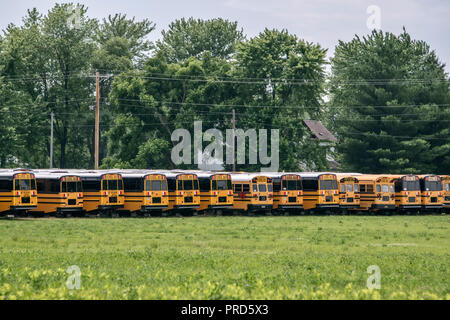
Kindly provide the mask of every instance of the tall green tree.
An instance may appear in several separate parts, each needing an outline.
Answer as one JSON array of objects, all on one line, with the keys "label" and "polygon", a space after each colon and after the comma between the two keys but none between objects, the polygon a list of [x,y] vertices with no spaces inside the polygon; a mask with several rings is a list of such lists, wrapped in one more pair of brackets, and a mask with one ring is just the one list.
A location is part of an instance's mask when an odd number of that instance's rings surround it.
[{"label": "tall green tree", "polygon": [[243,84],[238,83],[236,89],[237,93],[236,104],[248,105],[248,108],[239,108],[240,112],[245,111],[245,117],[237,123],[248,128],[280,129],[280,169],[285,170],[314,169],[327,169],[327,162],[325,158],[327,148],[319,145],[315,140],[311,140],[302,120],[313,118],[319,120],[321,116],[321,108],[325,78],[324,71],[326,50],[317,44],[312,44],[298,38],[286,30],[272,30],[266,29],[257,36],[239,45],[236,56],[236,77],[244,79]]},{"label": "tall green tree", "polygon": [[192,18],[186,19],[178,19],[170,23],[167,30],[162,31],[162,39],[157,42],[158,50],[164,52],[169,62],[178,62],[193,57],[199,58],[205,51],[209,51],[212,56],[227,59],[235,52],[236,45],[245,38],[242,29],[238,28],[237,22],[232,22],[221,18],[205,20],[201,19],[196,19]]},{"label": "tall green tree", "polygon": [[[92,68],[107,76],[102,78],[100,85],[101,104],[100,147],[100,161],[107,155],[108,136],[104,134],[108,131],[110,123],[114,122],[114,114],[108,97],[111,90],[111,85],[114,78],[112,75],[143,67],[144,62],[148,57],[149,51],[153,45],[148,39],[148,35],[153,31],[155,27],[153,23],[147,19],[140,21],[135,21],[135,18],[128,19],[126,15],[120,14],[113,15],[115,16],[110,15],[102,21],[96,33],[96,40],[98,44],[98,48],[95,52],[92,59]],[[90,162],[93,166],[94,160],[94,155],[92,151]],[[92,138],[89,143],[92,150],[94,142]],[[94,137],[94,128],[91,128],[92,133],[91,137]]]},{"label": "tall green tree", "polygon": [[362,38],[357,36],[349,42],[340,41],[332,59],[332,73],[330,83],[330,106],[331,122],[339,136],[340,142],[338,150],[342,155],[343,169],[362,172],[389,173],[403,172],[420,173],[442,173],[450,171],[450,144],[449,135],[450,131],[449,84],[448,76],[444,70],[444,65],[425,42],[412,39],[405,29],[400,35],[375,31]]},{"label": "tall green tree", "polygon": [[[129,164],[139,166],[145,164],[157,167],[169,168],[172,166],[170,158],[172,143],[170,139],[172,132],[178,128],[184,128],[193,133],[193,122],[200,119],[203,123],[203,130],[214,128],[224,131],[231,128],[231,112],[234,104],[238,118],[237,127],[244,129],[270,129],[281,129],[281,153],[282,169],[298,169],[301,165],[298,157],[305,157],[305,164],[321,169],[326,166],[325,149],[306,138],[306,132],[301,122],[307,109],[312,115],[319,113],[320,97],[323,92],[325,52],[320,46],[307,43],[284,31],[267,30],[257,37],[239,46],[232,62],[226,58],[215,55],[207,47],[201,54],[174,62],[168,58],[164,49],[160,49],[155,56],[148,60],[144,72],[124,74],[115,79],[110,97],[119,115],[115,118],[115,122],[109,133],[108,158],[104,161],[105,166]],[[300,86],[290,84],[290,80],[299,78],[315,79],[304,89]],[[260,166],[247,165],[241,165],[238,169],[257,170]],[[287,105],[296,105],[300,108],[282,108]],[[184,168],[196,168],[195,164],[184,166]],[[261,65],[266,65],[266,69],[261,69]],[[164,145],[171,146],[166,148],[160,148]],[[142,161],[148,156],[148,162]],[[254,80],[245,81],[246,77]]]}]

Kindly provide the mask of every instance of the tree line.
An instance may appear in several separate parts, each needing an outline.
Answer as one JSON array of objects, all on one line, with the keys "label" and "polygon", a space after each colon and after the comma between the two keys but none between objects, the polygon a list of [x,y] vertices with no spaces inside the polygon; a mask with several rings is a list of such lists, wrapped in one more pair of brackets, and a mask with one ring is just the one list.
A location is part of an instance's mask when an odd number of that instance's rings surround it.
[{"label": "tree line", "polygon": [[[400,35],[375,30],[363,37],[356,36],[349,42],[338,41],[333,58],[326,60],[327,50],[317,43],[310,43],[287,31],[266,29],[254,37],[248,38],[238,23],[219,18],[206,20],[190,18],[178,19],[170,23],[157,42],[149,42],[148,37],[155,29],[155,24],[148,19],[138,21],[123,14],[110,15],[100,21],[89,17],[87,8],[82,5],[57,4],[44,15],[35,9],[28,10],[20,25],[9,24],[0,37],[0,167],[49,167],[50,113],[54,112],[54,166],[62,168],[92,168],[94,164],[94,141],[95,71],[101,74],[100,156],[102,168],[174,168],[170,155],[174,143],[170,136],[177,127],[193,131],[194,121],[202,120],[204,129],[216,128],[224,132],[231,127],[231,109],[236,112],[236,128],[280,129],[280,170],[327,170],[330,153],[340,164],[342,170],[378,173],[414,172],[450,173],[450,107],[449,78],[443,63],[426,42],[412,39],[405,29]],[[334,149],[314,139],[301,121],[308,119],[320,120],[339,138]],[[258,165],[239,165],[238,170],[259,170]],[[328,62],[332,66],[329,74],[325,72]],[[194,164],[182,168],[195,168]]]}]

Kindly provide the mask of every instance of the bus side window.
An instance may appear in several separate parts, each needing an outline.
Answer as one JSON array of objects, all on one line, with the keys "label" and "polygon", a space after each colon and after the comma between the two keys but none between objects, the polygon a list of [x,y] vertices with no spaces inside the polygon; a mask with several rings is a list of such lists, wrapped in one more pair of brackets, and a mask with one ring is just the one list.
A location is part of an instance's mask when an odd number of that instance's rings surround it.
[{"label": "bus side window", "polygon": [[176,191],[176,180],[174,179],[169,179],[167,180],[168,184],[168,191],[172,192]]},{"label": "bus side window", "polygon": [[50,192],[53,193],[59,193],[60,191],[60,185],[59,180],[52,180],[54,179],[50,180]]},{"label": "bus side window", "polygon": [[372,184],[368,184],[370,185],[367,185],[367,193],[373,193],[374,191],[374,186]]},{"label": "bus side window", "polygon": [[83,180],[82,182],[83,186],[83,190],[87,192],[96,192],[100,191],[100,181],[96,180],[88,181],[90,180]]},{"label": "bus side window", "polygon": [[43,193],[45,190],[46,192],[45,184],[45,180],[43,180],[39,179],[38,181],[37,179],[37,191]]},{"label": "bus side window", "polygon": [[242,184],[234,184],[234,192],[238,192],[236,193],[242,192]]},{"label": "bus side window", "polygon": [[211,181],[207,178],[199,178],[200,186],[200,191],[203,192],[210,191],[211,189]]},{"label": "bus side window", "polygon": [[0,180],[0,192],[11,192],[13,188],[12,181],[13,180]]},{"label": "bus side window", "polygon": [[400,180],[396,180],[394,184],[395,186],[395,192],[401,192],[402,190],[402,181]]},{"label": "bus side window", "polygon": [[249,184],[244,184],[242,185],[243,187],[243,192],[246,193],[250,192],[250,188]]},{"label": "bus side window", "polygon": [[360,193],[366,193],[366,185],[364,184],[360,184]]},{"label": "bus side window", "polygon": [[303,181],[302,179],[303,185],[303,190],[308,191],[317,191],[318,189],[318,180],[312,180],[304,179]]},{"label": "bus side window", "polygon": [[281,180],[275,179],[274,178],[273,184],[273,188],[274,192],[279,192],[281,189]]}]

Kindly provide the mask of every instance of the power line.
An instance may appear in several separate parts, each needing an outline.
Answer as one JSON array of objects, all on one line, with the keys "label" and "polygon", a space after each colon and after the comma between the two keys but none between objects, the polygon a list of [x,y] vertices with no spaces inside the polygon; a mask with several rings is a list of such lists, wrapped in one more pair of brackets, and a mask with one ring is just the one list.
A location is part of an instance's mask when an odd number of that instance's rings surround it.
[{"label": "power line", "polygon": [[[155,80],[178,81],[201,82],[227,83],[236,84],[261,84],[266,85],[270,84],[301,85],[310,85],[321,84],[329,80],[324,77],[320,79],[308,78],[279,78],[233,77],[225,77],[213,75],[209,76],[205,75],[201,76],[195,75],[178,75],[159,73],[147,73],[144,75],[134,74],[130,75],[121,73],[119,74],[112,74],[109,76],[118,76],[132,78],[137,78]],[[445,82],[449,82],[449,79],[436,78],[434,79],[361,79],[339,80],[333,81],[337,84],[358,85],[400,85],[404,83],[415,84],[424,84]],[[34,76],[13,76],[1,78],[8,81],[15,81],[42,80],[42,76],[44,75],[50,79],[79,78],[95,78],[95,74],[83,73],[67,75],[57,75],[45,73],[45,74],[37,74]],[[127,70],[132,72],[136,70]],[[144,72],[139,70],[137,72]]]},{"label": "power line", "polygon": [[[171,104],[184,106],[183,105],[214,107],[246,108],[273,108],[296,109],[316,109],[321,108],[325,109],[330,108],[339,108],[343,109],[348,108],[401,108],[430,106],[450,106],[450,104],[427,104],[395,105],[390,105],[368,106],[348,106],[344,107],[338,106],[312,106],[303,106],[299,105],[289,106],[260,105],[243,105],[229,104],[205,103],[183,102],[166,101],[158,100],[148,100],[132,99],[118,98],[117,101],[146,102],[150,102],[169,105]],[[147,106],[137,105],[131,104],[122,104],[125,105],[139,107],[149,107]]]}]

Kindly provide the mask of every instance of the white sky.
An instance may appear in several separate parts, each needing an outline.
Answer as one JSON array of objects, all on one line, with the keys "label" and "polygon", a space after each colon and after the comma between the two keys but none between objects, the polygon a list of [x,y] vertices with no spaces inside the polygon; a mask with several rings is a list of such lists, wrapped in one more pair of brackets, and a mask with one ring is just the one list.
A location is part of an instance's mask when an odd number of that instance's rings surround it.
[{"label": "white sky", "polygon": [[[413,38],[423,40],[430,44],[442,61],[447,64],[446,70],[450,73],[450,0],[303,0],[168,0],[164,1],[158,0],[80,0],[77,2],[87,5],[89,9],[88,13],[90,17],[103,18],[109,14],[124,13],[130,17],[134,16],[138,19],[147,18],[156,23],[156,29],[149,38],[154,41],[160,37],[160,32],[173,20],[181,17],[208,18],[222,17],[239,23],[248,37],[255,36],[266,27],[270,28],[285,29],[310,42],[317,42],[328,49],[328,56],[332,55],[338,40],[349,41],[355,34],[362,35],[369,33],[367,22],[370,15],[366,12],[369,6],[375,5],[380,8],[381,29],[399,34],[404,25]],[[0,29],[4,29],[10,21],[19,25],[28,8],[35,7],[44,14],[54,5],[55,1],[39,0],[0,0]]]}]

